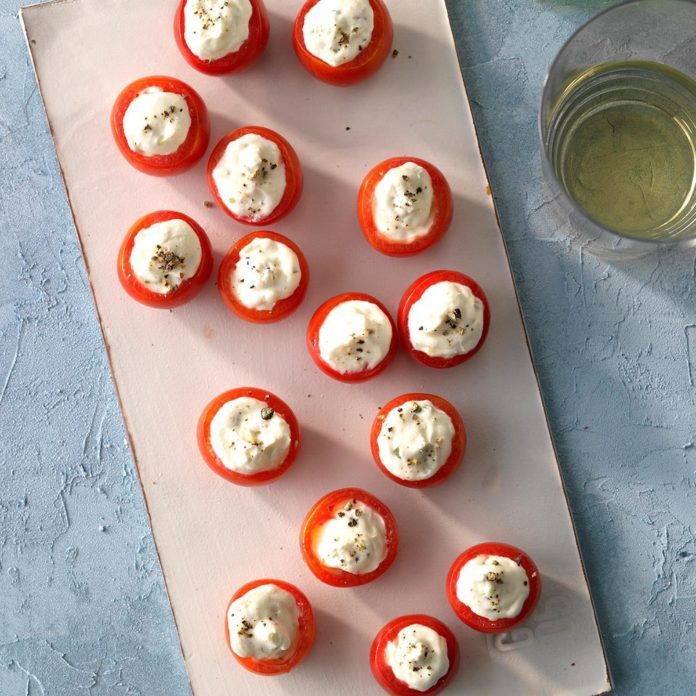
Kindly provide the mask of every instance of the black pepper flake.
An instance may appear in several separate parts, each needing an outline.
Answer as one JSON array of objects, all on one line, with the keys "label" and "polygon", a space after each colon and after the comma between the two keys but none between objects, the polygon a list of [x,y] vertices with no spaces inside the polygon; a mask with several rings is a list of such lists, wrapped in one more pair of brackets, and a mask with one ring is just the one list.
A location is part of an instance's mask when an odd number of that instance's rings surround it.
[{"label": "black pepper flake", "polygon": [[347,523],[349,527],[354,527],[358,525],[358,521],[357,518],[353,517]]},{"label": "black pepper flake", "polygon": [[261,410],[261,418],[264,420],[269,420],[273,417],[275,412],[273,408],[269,407],[266,407]]},{"label": "black pepper flake", "polygon": [[392,58],[396,58],[399,54],[399,51],[396,49],[395,48],[392,52],[391,56]]}]

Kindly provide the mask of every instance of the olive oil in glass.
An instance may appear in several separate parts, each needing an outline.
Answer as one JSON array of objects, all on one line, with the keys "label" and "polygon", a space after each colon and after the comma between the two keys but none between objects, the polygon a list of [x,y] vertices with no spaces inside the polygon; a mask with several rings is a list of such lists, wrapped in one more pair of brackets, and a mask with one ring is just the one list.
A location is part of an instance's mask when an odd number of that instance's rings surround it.
[{"label": "olive oil in glass", "polygon": [[631,61],[606,63],[591,67],[573,77],[556,100],[547,137],[549,158],[558,178],[569,195],[588,216],[604,227],[627,237],[661,240],[676,239],[693,233],[696,226],[696,82],[679,71],[658,63]]}]

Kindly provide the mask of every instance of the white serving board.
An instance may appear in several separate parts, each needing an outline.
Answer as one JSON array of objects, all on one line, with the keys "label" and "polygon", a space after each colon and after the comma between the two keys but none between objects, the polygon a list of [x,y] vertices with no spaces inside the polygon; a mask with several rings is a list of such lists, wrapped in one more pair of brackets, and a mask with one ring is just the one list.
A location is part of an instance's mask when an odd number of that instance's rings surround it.
[{"label": "white serving board", "polygon": [[[272,41],[259,63],[241,75],[217,79],[198,74],[179,56],[171,31],[174,0],[61,0],[23,9],[22,17],[85,257],[193,688],[197,696],[302,694],[366,696],[380,693],[368,670],[369,645],[380,626],[399,614],[424,611],[443,619],[455,630],[464,656],[453,694],[597,694],[610,688],[608,671],[529,352],[505,252],[491,203],[445,7],[440,0],[392,0],[397,55],[367,84],[343,90],[320,84],[303,71],[291,50],[290,31],[300,0],[268,0]],[[213,142],[237,126],[260,123],[282,132],[297,149],[306,174],[305,196],[293,214],[273,227],[301,244],[311,267],[309,297],[295,316],[275,326],[253,326],[233,317],[220,302],[213,281],[193,303],[172,313],[142,308],[122,293],[114,269],[121,237],[136,218],[154,209],[173,208],[194,216],[209,233],[218,259],[245,230],[216,209],[206,208],[205,161],[178,179],[155,179],[132,170],[117,152],[109,131],[109,111],[123,85],[146,74],[171,74],[195,86],[211,110]],[[461,270],[478,279],[490,298],[493,323],[486,347],[470,364],[442,373],[415,364],[403,352],[384,375],[359,387],[337,383],[318,372],[306,352],[304,334],[310,314],[327,297],[346,290],[372,292],[395,311],[402,291],[420,274],[443,267]],[[207,400],[225,389],[251,384],[273,391],[289,402],[302,424],[304,440],[301,455],[290,473],[269,487],[243,490],[213,475],[202,462],[195,443],[195,423]],[[369,489],[391,507],[401,528],[402,548],[393,569],[379,581],[362,589],[340,590],[323,585],[303,566],[298,547],[299,525],[309,507],[327,491],[352,484]],[[371,165],[402,153],[430,159],[446,173],[455,194],[455,222],[444,242],[412,260],[389,259],[376,253],[365,243],[356,222],[355,199],[360,181]],[[406,391],[433,391],[455,402],[468,426],[470,444],[462,470],[444,486],[426,493],[399,487],[379,473],[369,455],[368,430],[380,404]],[[223,639],[223,615],[229,596],[240,584],[258,577],[280,577],[300,585],[315,605],[318,626],[317,641],[305,663],[289,675],[269,680],[244,672],[231,657]],[[507,541],[528,550],[542,571],[544,587],[539,608],[527,625],[506,639],[485,638],[460,624],[447,604],[443,585],[450,563],[467,546],[485,540]]]}]

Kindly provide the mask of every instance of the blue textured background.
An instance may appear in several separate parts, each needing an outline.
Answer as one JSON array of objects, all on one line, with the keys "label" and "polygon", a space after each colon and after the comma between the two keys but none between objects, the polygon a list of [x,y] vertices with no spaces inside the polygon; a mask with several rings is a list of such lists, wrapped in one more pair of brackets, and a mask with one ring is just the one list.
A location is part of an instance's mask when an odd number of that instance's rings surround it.
[{"label": "blue textured background", "polygon": [[[667,254],[622,266],[609,267],[568,242],[567,231],[554,225],[542,187],[535,123],[537,101],[546,67],[571,30],[608,2],[584,0],[449,0],[460,56],[503,229],[619,694],[693,694],[696,687],[696,542],[696,254]],[[0,0],[0,541],[0,695],[16,696],[136,695],[177,696],[190,693],[140,489],[134,471],[81,258],[40,101],[17,18],[18,0]]]}]

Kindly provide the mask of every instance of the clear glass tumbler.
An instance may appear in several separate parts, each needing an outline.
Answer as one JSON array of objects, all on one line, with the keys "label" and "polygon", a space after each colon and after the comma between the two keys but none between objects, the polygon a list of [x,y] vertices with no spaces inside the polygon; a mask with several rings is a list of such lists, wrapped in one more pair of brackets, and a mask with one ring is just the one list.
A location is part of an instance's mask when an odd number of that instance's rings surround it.
[{"label": "clear glass tumbler", "polygon": [[659,248],[696,246],[696,3],[691,0],[631,0],[603,11],[583,26],[568,40],[551,66],[544,86],[539,115],[543,173],[559,210],[589,251],[610,260],[638,257]]}]

